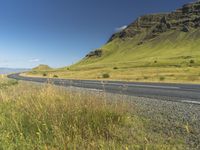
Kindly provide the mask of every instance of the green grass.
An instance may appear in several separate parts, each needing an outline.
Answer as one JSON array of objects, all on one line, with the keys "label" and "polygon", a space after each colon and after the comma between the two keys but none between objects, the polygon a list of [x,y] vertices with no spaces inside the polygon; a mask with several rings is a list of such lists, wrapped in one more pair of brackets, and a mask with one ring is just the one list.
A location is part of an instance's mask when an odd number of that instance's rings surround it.
[{"label": "green grass", "polygon": [[14,86],[11,85],[7,88],[1,89],[0,98],[0,149],[24,149],[29,150],[36,149],[139,149],[167,149],[184,149],[186,144],[183,136],[188,134],[186,129],[182,125],[178,126],[176,122],[176,128],[171,129],[172,124],[167,124],[161,128],[162,124],[160,122],[152,121],[138,114],[139,108],[129,101],[124,101],[122,96],[111,97],[106,95],[105,93],[93,94],[89,92],[74,91],[69,89],[55,87],[51,85],[37,85],[21,82]]},{"label": "green grass", "polygon": [[[80,61],[79,63],[74,65],[74,67],[82,66],[86,65],[90,66],[95,65],[110,65],[127,63],[129,65],[127,67],[131,66],[135,67],[139,66],[139,67],[143,66],[147,67],[152,66],[158,67],[175,65],[183,63],[182,66],[187,66],[191,59],[196,60],[196,65],[199,65],[200,54],[199,47],[200,49],[199,42],[200,44],[199,35],[199,30],[190,31],[190,33],[186,33],[177,31],[172,31],[161,34],[160,36],[152,40],[148,41],[141,45],[136,45],[143,37],[137,36],[131,39],[128,39],[124,41],[117,39],[109,43],[102,47],[104,51],[103,57],[99,58],[93,58]],[[154,64],[155,60],[159,63]]]},{"label": "green grass", "polygon": [[3,75],[0,77],[0,89],[4,89],[10,87],[8,86],[13,86],[18,84],[18,81],[5,78]]},{"label": "green grass", "polygon": [[41,71],[48,70],[48,71],[52,69],[52,68],[47,65],[44,65],[42,64],[38,66],[32,69],[36,71]]},{"label": "green grass", "polygon": [[160,78],[162,76],[166,78],[162,82],[181,82],[196,83],[200,83],[200,70],[199,72],[200,66],[200,31],[195,29],[187,33],[178,31],[170,31],[162,34],[154,39],[145,42],[141,45],[137,44],[143,39],[144,35],[142,34],[129,39],[124,40],[116,39],[112,42],[108,43],[102,47],[103,53],[102,57],[96,58],[90,58],[84,59],[77,63],[69,67],[51,70],[41,70],[29,72],[28,75],[42,76],[43,72],[48,73],[48,77],[53,77],[53,73],[57,75],[61,78],[90,79],[102,79],[102,75],[105,73],[111,74],[109,80],[115,80],[138,81],[144,81],[161,82]]}]

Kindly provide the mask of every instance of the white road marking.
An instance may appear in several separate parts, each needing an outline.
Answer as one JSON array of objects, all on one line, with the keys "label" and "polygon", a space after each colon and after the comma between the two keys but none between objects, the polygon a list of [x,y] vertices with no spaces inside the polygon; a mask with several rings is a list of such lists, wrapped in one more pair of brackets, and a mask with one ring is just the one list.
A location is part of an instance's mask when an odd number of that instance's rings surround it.
[{"label": "white road marking", "polygon": [[[85,90],[97,92],[104,92],[104,90],[96,89],[90,88],[78,87],[78,89],[82,89],[83,90],[84,89]],[[76,88],[77,88],[77,87],[76,86]]]},{"label": "white road marking", "polygon": [[136,87],[142,87],[155,88],[169,89],[180,89],[180,87],[164,86],[160,86],[148,85],[143,85],[133,84],[129,85],[132,86],[136,86],[134,87],[138,86]]},{"label": "white road marking", "polygon": [[195,104],[199,104],[200,106],[200,101],[193,101],[187,100],[183,100],[180,102],[186,103]]},{"label": "white road marking", "polygon": [[83,88],[90,91],[99,92],[105,92],[103,90],[95,89]]},{"label": "white road marking", "polygon": [[115,83],[111,83],[101,82],[103,83],[99,82],[94,82],[88,81],[90,82],[85,82],[87,85],[87,83],[91,84],[95,84],[110,85],[122,86],[127,87],[125,86],[130,87],[141,87],[154,88],[169,89],[180,89],[180,87],[167,86],[163,86],[149,85],[135,84],[125,84]]}]

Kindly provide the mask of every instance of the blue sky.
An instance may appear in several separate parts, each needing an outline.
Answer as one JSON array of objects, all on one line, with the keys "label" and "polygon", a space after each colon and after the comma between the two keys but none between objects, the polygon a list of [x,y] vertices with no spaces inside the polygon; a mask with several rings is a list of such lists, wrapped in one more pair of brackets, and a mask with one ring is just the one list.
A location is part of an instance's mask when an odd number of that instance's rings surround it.
[{"label": "blue sky", "polygon": [[74,63],[85,56],[90,51],[103,45],[116,30],[116,29],[129,24],[135,20],[138,16],[151,13],[172,11],[186,3],[193,1],[191,0],[0,0],[0,67],[25,68],[30,68],[38,65],[39,64],[47,64],[53,67],[62,67]]}]

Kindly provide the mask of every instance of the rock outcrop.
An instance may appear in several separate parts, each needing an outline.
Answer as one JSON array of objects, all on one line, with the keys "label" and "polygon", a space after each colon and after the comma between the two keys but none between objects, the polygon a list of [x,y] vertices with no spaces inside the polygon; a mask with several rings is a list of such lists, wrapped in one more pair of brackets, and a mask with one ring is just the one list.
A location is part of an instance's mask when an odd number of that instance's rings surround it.
[{"label": "rock outcrop", "polygon": [[158,36],[162,33],[172,30],[178,30],[184,32],[190,32],[190,29],[196,28],[200,28],[200,1],[196,1],[198,2],[190,3],[185,5],[181,8],[176,10],[176,11],[169,13],[161,14],[157,14],[147,15],[140,17],[134,22],[127,27],[127,28],[120,32],[116,33],[112,35],[108,42],[109,42],[117,38],[123,39],[130,38],[131,38],[141,33],[145,33],[145,36],[143,40],[137,45],[139,45],[147,40],[152,39]]},{"label": "rock outcrop", "polygon": [[87,53],[86,58],[97,57],[101,57],[102,55],[102,50],[100,49],[95,49],[97,50],[91,51],[88,55]]}]

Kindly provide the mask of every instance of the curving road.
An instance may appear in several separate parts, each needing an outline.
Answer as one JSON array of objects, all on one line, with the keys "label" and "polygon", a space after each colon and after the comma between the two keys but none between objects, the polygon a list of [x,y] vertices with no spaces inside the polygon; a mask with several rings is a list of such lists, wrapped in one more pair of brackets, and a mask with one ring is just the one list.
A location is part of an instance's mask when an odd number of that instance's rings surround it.
[{"label": "curving road", "polygon": [[132,96],[144,97],[153,98],[161,100],[165,100],[188,103],[196,104],[200,104],[200,85],[190,84],[179,84],[157,83],[146,83],[130,82],[114,81],[82,80],[59,79],[56,78],[52,79],[51,79],[35,77],[26,77],[22,76],[18,73],[14,74],[8,75],[8,78],[13,78],[11,79],[30,81],[34,82],[45,83],[49,82],[54,84],[56,85],[68,87],[69,86],[84,88],[90,89],[92,90],[105,91],[111,93],[115,93],[127,95]]}]

